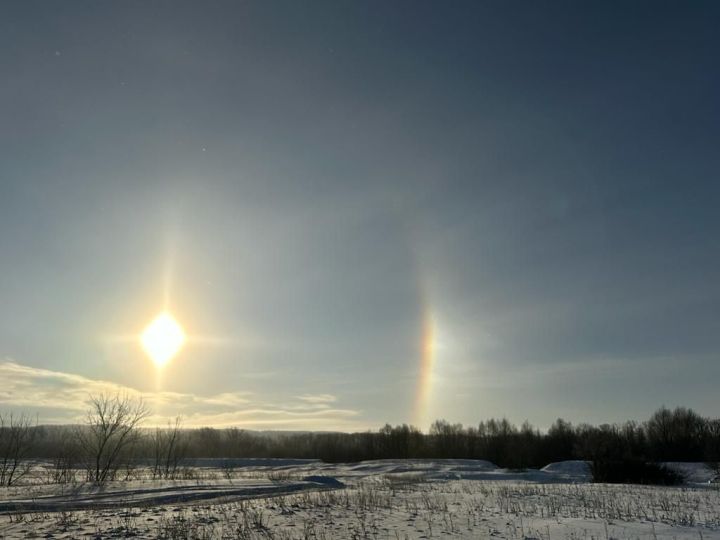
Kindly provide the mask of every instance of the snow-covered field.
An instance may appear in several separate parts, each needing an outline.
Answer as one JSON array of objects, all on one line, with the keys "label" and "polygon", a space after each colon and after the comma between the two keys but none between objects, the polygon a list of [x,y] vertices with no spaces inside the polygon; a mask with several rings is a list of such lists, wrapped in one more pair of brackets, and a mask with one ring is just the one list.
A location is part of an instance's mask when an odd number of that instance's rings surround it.
[{"label": "snow-covered field", "polygon": [[702,465],[681,465],[691,482],[681,488],[591,484],[585,462],[554,463],[540,470],[514,471],[499,469],[489,462],[466,460],[393,460],[334,465],[298,460],[207,460],[194,463],[181,480],[161,481],[140,478],[127,482],[114,482],[100,488],[84,484],[51,485],[39,483],[0,490],[0,538],[120,538],[335,539],[476,538],[555,539],[720,538],[720,488],[707,482],[713,473]]}]

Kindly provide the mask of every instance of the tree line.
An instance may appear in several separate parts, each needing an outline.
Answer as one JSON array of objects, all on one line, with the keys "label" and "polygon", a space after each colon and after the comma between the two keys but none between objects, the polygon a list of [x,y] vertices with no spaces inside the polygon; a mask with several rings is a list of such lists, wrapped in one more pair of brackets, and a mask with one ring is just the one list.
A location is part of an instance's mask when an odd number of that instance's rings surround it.
[{"label": "tree line", "polygon": [[315,432],[262,432],[231,428],[223,429],[209,428],[184,429],[179,418],[162,428],[142,428],[150,413],[144,402],[123,396],[102,395],[91,398],[85,424],[73,426],[44,426],[28,415],[0,415],[0,485],[12,485],[26,474],[28,460],[35,458],[52,460],[54,481],[61,482],[82,472],[84,480],[101,483],[129,474],[138,467],[149,469],[153,477],[172,478],[193,458],[285,458],[318,459],[328,462],[349,462],[376,459],[447,458],[484,459],[506,468],[541,467],[551,462],[575,459],[603,462],[645,462],[690,461],[720,462],[720,419],[705,418],[689,408],[659,408],[647,421],[600,425],[578,424],[559,419],[546,431],[542,432],[526,422],[519,427],[505,419],[489,419],[472,427],[437,419],[426,434],[412,425],[386,425],[379,430],[355,433]]}]

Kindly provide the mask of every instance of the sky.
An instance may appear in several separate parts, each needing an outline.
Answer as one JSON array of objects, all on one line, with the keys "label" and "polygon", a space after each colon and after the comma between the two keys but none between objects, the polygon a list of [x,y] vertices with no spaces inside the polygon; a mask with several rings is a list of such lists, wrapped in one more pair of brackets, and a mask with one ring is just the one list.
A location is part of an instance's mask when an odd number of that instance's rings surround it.
[{"label": "sky", "polygon": [[[559,416],[578,424],[643,420],[661,405],[692,407],[703,415],[718,416],[717,382],[720,378],[720,63],[720,4],[715,2],[525,1],[127,1],[119,2],[10,0],[0,6],[0,410],[36,413],[41,424],[78,421],[92,393],[123,392],[148,399],[156,422],[181,414],[186,424],[270,429],[361,430],[407,422],[425,429],[438,417],[470,425],[493,416],[547,427]],[[187,346],[159,371],[138,344],[141,330],[166,308],[188,333]]]}]

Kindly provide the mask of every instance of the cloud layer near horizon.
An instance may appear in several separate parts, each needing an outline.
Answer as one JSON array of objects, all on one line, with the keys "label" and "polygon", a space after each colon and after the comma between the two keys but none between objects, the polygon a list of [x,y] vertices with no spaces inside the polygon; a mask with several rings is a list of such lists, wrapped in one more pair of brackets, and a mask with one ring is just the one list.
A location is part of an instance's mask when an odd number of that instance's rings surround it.
[{"label": "cloud layer near horizon", "polygon": [[228,392],[208,396],[164,391],[152,392],[141,392],[133,388],[108,381],[91,379],[80,375],[27,366],[8,359],[0,363],[0,379],[3,383],[0,393],[0,409],[15,409],[38,415],[40,423],[73,423],[83,420],[91,396],[101,394],[123,394],[146,401],[153,412],[148,425],[162,425],[178,415],[182,417],[184,425],[191,427],[209,426],[220,427],[236,426],[257,429],[359,430],[367,427],[358,420],[359,411],[336,407],[336,397],[330,394],[291,396],[286,403],[273,403],[263,400],[249,392]]}]

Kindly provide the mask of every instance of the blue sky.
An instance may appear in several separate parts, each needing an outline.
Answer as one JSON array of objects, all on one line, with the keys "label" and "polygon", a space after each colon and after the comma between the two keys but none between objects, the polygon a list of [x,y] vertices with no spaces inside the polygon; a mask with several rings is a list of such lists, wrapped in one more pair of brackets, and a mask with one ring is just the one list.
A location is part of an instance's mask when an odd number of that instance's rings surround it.
[{"label": "blue sky", "polygon": [[[17,2],[0,7],[0,367],[6,381],[0,407],[32,409],[50,421],[68,421],[81,412],[88,388],[128,389],[156,397],[158,416],[180,410],[190,424],[352,430],[402,422],[426,424],[439,417],[471,424],[492,415],[548,426],[558,415],[579,423],[644,418],[661,405],[682,404],[716,416],[720,324],[719,99],[720,6],[711,2],[137,2]],[[192,339],[158,379],[135,338],[167,300]]]}]

